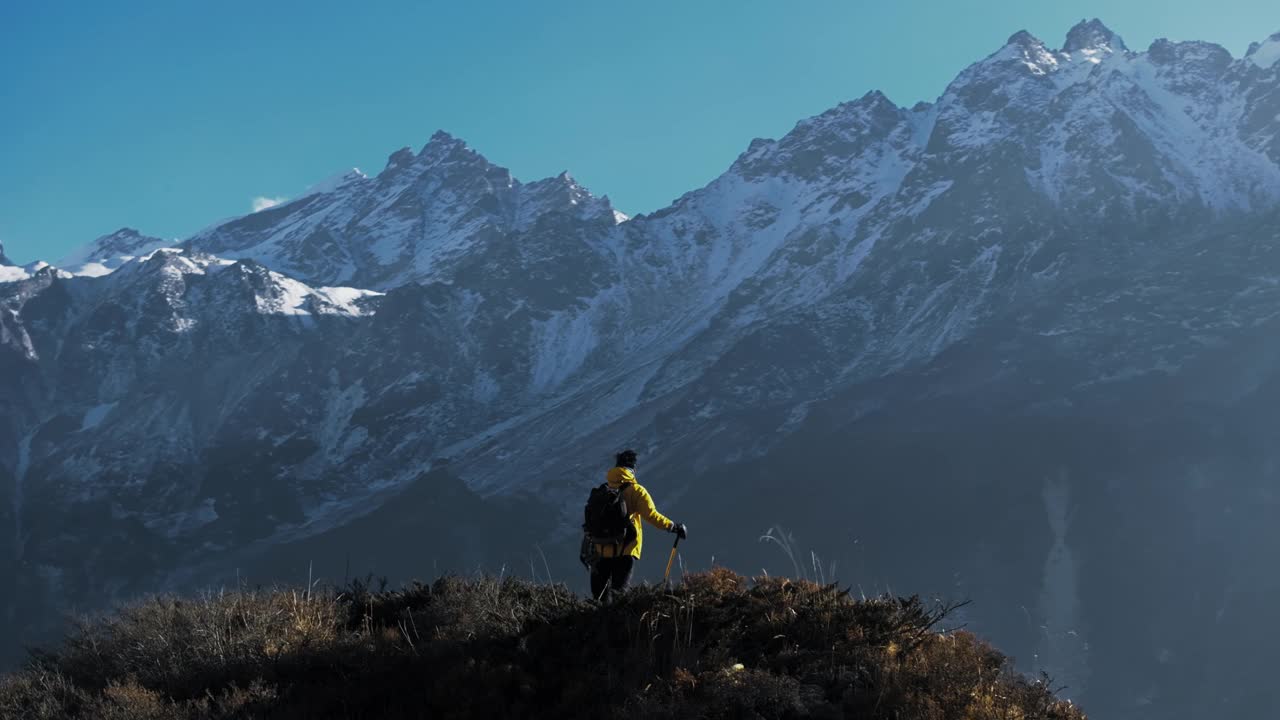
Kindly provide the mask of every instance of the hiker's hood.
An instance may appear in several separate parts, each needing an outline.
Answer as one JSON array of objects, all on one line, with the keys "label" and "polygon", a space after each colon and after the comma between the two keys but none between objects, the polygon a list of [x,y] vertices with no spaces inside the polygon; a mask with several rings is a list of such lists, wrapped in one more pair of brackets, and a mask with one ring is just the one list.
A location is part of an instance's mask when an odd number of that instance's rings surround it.
[{"label": "hiker's hood", "polygon": [[625,483],[636,483],[636,478],[632,469],[621,467],[614,467],[608,471],[606,478],[608,485],[613,488],[619,487]]}]

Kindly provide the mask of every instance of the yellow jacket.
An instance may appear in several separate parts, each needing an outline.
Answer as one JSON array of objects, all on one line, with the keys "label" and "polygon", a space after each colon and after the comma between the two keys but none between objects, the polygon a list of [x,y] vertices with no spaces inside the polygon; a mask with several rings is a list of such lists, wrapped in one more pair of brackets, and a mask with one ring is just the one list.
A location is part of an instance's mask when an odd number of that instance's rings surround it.
[{"label": "yellow jacket", "polygon": [[658,512],[650,495],[645,488],[637,483],[633,471],[627,468],[616,467],[608,471],[606,480],[610,488],[628,487],[623,491],[631,522],[635,530],[635,539],[622,547],[620,554],[616,545],[597,545],[597,550],[601,557],[608,558],[618,555],[629,555],[637,559],[641,557],[643,539],[642,520],[664,531],[670,531],[675,523]]}]

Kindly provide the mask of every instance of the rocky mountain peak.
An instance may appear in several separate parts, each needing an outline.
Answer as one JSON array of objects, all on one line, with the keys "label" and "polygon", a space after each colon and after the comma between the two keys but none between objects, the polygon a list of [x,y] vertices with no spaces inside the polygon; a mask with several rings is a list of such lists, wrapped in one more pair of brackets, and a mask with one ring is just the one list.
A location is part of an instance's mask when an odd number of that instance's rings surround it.
[{"label": "rocky mountain peak", "polygon": [[487,160],[477,152],[468,146],[466,142],[443,130],[437,130],[423,147],[417,157],[419,164],[435,164],[443,162],[476,161],[488,164]]},{"label": "rocky mountain peak", "polygon": [[442,130],[435,132],[416,155],[410,147],[403,147],[390,155],[386,168],[379,176],[384,185],[389,181],[392,187],[404,187],[406,182],[416,185],[444,182],[452,186],[475,183],[477,188],[486,187],[496,188],[513,185],[513,179],[509,171],[494,164],[463,141]]},{"label": "rocky mountain peak", "polygon": [[1108,53],[1117,52],[1124,52],[1128,49],[1121,38],[1095,17],[1090,20],[1083,20],[1069,30],[1062,52],[1069,54],[1079,52],[1099,51]]},{"label": "rocky mountain peak", "polygon": [[1153,41],[1145,55],[1150,62],[1157,65],[1180,66],[1183,73],[1195,73],[1210,69],[1220,73],[1226,70],[1233,60],[1229,51],[1217,44],[1198,41],[1185,41],[1177,42],[1162,38]]},{"label": "rocky mountain peak", "polygon": [[385,168],[378,176],[384,181],[389,179],[398,184],[403,183],[406,178],[436,178],[451,176],[455,181],[465,177],[491,176],[496,173],[500,177],[490,178],[503,184],[510,179],[510,172],[495,165],[482,155],[468,146],[465,142],[440,129],[434,134],[416,155],[410,147],[402,147],[390,155]]},{"label": "rocky mountain peak", "polygon": [[407,168],[412,165],[415,159],[415,155],[410,147],[404,146],[390,154],[383,172],[388,173]]},{"label": "rocky mountain peak", "polygon": [[141,272],[159,272],[170,271],[183,275],[203,272],[203,269],[194,257],[177,248],[166,248],[150,253],[136,261],[137,265]]},{"label": "rocky mountain peak", "polygon": [[0,266],[10,266],[14,264],[7,257],[4,252],[3,242],[0,240]]},{"label": "rocky mountain peak", "polygon": [[965,88],[975,84],[979,87],[985,87],[991,83],[1004,84],[1019,83],[1030,70],[1030,75],[1043,76],[1057,71],[1060,59],[1042,40],[1024,29],[1010,36],[1003,46],[992,54],[961,71],[949,85],[941,100],[943,105],[948,104],[948,97],[958,92],[965,94]]},{"label": "rocky mountain peak", "polygon": [[864,152],[870,144],[885,138],[904,122],[910,113],[896,105],[879,90],[873,90],[854,100],[842,103],[819,115],[799,121],[792,130],[778,140],[754,139],[733,165],[733,172],[745,178],[757,178],[766,175],[784,175],[813,181],[845,174],[849,169],[848,161]]},{"label": "rocky mountain peak", "polygon": [[862,122],[874,125],[883,125],[895,123],[901,117],[902,109],[898,106],[880,90],[871,90],[853,102],[841,104],[840,108],[847,114],[854,116]]},{"label": "rocky mountain peak", "polygon": [[58,264],[62,267],[70,268],[92,263],[109,263],[145,254],[168,243],[163,239],[143,234],[134,228],[124,227],[112,233],[99,237],[61,260]]},{"label": "rocky mountain peak", "polygon": [[1246,54],[1245,58],[1257,66],[1265,69],[1273,67],[1280,63],[1280,32],[1276,32],[1263,42],[1251,44]]},{"label": "rocky mountain peak", "polygon": [[590,192],[577,183],[567,171],[563,171],[558,175],[529,183],[524,186],[524,190],[531,196],[540,196],[557,199],[568,204],[576,204],[580,201],[595,198]]},{"label": "rocky mountain peak", "polygon": [[139,231],[133,228],[127,227],[123,227],[112,233],[99,237],[97,242],[103,245],[113,245],[130,244],[143,237]]},{"label": "rocky mountain peak", "polygon": [[1006,46],[1012,46],[1028,50],[1045,47],[1043,41],[1038,38],[1026,30],[1020,30],[1009,37],[1005,44]]},{"label": "rocky mountain peak", "polygon": [[427,145],[423,147],[424,152],[429,146],[434,146],[438,148],[453,148],[458,149],[467,147],[465,141],[442,129],[437,129],[429,139]]},{"label": "rocky mountain peak", "polygon": [[550,213],[566,213],[585,221],[606,220],[616,221],[616,213],[607,197],[597,197],[565,171],[556,176],[518,185],[519,207],[515,223],[519,227],[529,227],[542,215]]}]

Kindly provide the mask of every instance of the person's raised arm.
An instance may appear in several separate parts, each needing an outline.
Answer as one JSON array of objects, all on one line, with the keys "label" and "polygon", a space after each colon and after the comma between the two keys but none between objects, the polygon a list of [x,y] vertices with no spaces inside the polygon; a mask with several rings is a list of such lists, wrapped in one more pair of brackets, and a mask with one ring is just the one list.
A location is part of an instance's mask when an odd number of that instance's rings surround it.
[{"label": "person's raised arm", "polygon": [[649,493],[641,486],[637,484],[634,487],[634,493],[639,501],[633,512],[638,511],[644,520],[655,527],[665,531],[672,531],[676,524],[657,510]]}]

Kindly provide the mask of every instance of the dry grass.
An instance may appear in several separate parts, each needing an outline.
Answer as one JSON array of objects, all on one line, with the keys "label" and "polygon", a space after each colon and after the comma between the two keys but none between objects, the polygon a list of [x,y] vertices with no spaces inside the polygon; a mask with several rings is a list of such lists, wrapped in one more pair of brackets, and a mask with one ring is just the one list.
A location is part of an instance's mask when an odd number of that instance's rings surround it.
[{"label": "dry grass", "polygon": [[777,578],[749,580],[723,569],[691,576],[671,593],[647,587],[632,589],[605,608],[584,600],[561,587],[514,580],[448,578],[387,593],[359,584],[337,593],[245,592],[213,595],[190,601],[159,597],[78,627],[55,652],[35,655],[25,670],[0,681],[0,718],[427,718],[512,717],[758,718],[851,717],[891,720],[1083,720],[1078,709],[1053,697],[1045,681],[1033,682],[1013,672],[1004,657],[969,634],[937,632],[946,610],[909,597],[856,600],[836,587]]}]

